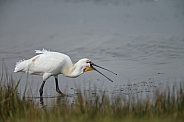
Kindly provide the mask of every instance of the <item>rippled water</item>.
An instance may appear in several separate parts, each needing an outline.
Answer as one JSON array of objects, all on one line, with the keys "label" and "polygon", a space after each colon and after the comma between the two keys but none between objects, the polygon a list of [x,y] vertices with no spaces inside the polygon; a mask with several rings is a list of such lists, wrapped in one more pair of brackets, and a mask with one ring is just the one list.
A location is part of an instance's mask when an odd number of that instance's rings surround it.
[{"label": "rippled water", "polygon": [[[0,0],[0,58],[1,66],[3,59],[6,64],[9,72],[17,79],[22,78],[20,85],[20,91],[23,91],[25,87],[27,76],[21,73],[15,74],[13,72],[15,63],[22,59],[27,59],[35,55],[33,50],[44,48],[68,54],[74,62],[85,57],[100,65],[112,70],[119,74],[116,77],[111,74],[103,72],[114,80],[113,84],[102,76],[95,72],[88,72],[75,79],[66,78],[61,75],[59,78],[61,90],[73,95],[77,83],[82,88],[89,89],[95,83],[99,90],[106,90],[113,94],[118,88],[121,92],[122,89],[128,93],[125,89],[128,84],[138,84],[144,82],[154,82],[153,88],[161,85],[158,84],[164,84],[161,86],[166,86],[170,83],[183,81],[184,67],[184,0],[117,0],[113,1],[109,0],[80,0],[76,1],[44,0],[35,1],[29,0],[19,0],[15,1],[9,0],[4,1]],[[41,76],[28,76],[28,91],[32,91],[33,96],[38,96],[38,90],[41,84]],[[50,78],[46,83],[44,91],[45,96],[52,96],[56,95],[55,88],[54,78]],[[142,88],[141,90],[131,92],[137,92],[145,90],[147,88]]]}]

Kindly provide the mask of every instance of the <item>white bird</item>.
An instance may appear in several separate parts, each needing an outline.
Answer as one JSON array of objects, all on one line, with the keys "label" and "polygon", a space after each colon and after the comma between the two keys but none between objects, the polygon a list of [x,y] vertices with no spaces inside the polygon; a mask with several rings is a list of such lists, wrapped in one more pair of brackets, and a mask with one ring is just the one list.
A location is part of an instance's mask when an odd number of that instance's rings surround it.
[{"label": "white bird", "polygon": [[66,55],[58,52],[53,52],[43,49],[42,51],[38,50],[34,50],[39,54],[27,60],[22,60],[16,63],[15,69],[14,72],[24,72],[33,75],[42,75],[43,79],[42,85],[41,86],[39,90],[40,96],[41,98],[43,93],[43,88],[46,81],[49,77],[54,76],[55,78],[56,87],[56,91],[63,96],[66,96],[60,91],[59,87],[58,82],[58,75],[61,74],[62,74],[67,77],[73,78],[77,77],[83,73],[92,70],[94,70],[98,72],[112,82],[114,82],[112,80],[103,74],[95,68],[93,67],[95,66],[101,68],[110,72],[117,75],[117,74],[109,70],[99,66],[93,63],[88,59],[86,58],[80,59],[77,63],[73,64],[69,56]]}]

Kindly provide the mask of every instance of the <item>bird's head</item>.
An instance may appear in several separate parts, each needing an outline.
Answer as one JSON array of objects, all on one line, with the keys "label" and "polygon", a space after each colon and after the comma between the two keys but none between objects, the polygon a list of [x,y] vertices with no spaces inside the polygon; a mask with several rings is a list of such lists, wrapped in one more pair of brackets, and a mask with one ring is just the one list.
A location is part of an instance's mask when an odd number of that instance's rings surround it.
[{"label": "bird's head", "polygon": [[103,69],[112,73],[116,75],[117,75],[117,74],[107,69],[97,65],[92,62],[91,60],[85,58],[80,60],[76,63],[80,64],[82,69],[83,73],[88,71],[95,70],[96,71],[105,77],[112,82],[114,82],[112,80],[105,75],[95,68],[96,67]]}]

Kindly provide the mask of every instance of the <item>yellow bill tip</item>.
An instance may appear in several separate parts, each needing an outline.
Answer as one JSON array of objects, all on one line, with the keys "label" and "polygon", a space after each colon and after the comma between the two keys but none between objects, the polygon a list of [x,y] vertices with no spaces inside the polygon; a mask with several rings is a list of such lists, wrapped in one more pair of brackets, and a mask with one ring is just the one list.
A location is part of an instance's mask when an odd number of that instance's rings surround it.
[{"label": "yellow bill tip", "polygon": [[83,71],[85,72],[90,71],[95,69],[91,67],[86,67]]}]

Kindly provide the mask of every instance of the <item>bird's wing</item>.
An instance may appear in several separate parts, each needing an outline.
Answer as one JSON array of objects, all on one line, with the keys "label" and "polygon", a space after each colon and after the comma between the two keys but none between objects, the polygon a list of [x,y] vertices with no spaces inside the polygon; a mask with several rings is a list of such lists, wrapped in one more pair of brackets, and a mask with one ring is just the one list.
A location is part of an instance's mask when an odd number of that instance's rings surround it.
[{"label": "bird's wing", "polygon": [[31,65],[29,67],[29,72],[32,74],[39,74],[48,73],[59,74],[61,70],[61,68],[63,65],[65,61],[65,58],[57,54],[45,53],[43,54],[41,54],[34,57],[30,59],[31,61]]}]

